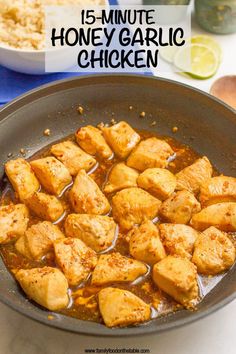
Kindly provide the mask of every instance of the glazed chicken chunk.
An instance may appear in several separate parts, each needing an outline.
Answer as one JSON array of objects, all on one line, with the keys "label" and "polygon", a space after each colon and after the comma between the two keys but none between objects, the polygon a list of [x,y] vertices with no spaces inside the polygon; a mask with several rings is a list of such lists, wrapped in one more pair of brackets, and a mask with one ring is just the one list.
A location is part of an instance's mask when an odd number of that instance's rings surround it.
[{"label": "glazed chicken chunk", "polygon": [[102,130],[104,137],[115,153],[119,158],[125,159],[139,142],[140,138],[139,134],[135,132],[129,124],[123,121],[120,122],[110,127],[106,127],[102,128]]},{"label": "glazed chicken chunk", "polygon": [[165,168],[168,164],[168,158],[175,153],[174,152],[168,143],[163,140],[158,139],[154,137],[141,141],[140,143],[134,151],[130,155],[127,161],[127,165],[138,170],[143,171],[149,168]]},{"label": "glazed chicken chunk", "polygon": [[87,246],[91,247],[94,251],[99,252],[103,251],[110,247],[112,244],[117,232],[117,226],[112,217],[98,215],[84,214],[70,214],[67,218],[65,224],[65,232],[68,237],[72,237],[81,239]]},{"label": "glazed chicken chunk", "polygon": [[12,205],[4,206],[0,207],[0,244],[4,244],[15,240],[22,236],[26,230],[28,225],[29,219],[29,213],[28,209],[25,205],[21,204],[15,204],[17,205],[10,204]]},{"label": "glazed chicken chunk", "polygon": [[177,255],[181,257],[190,259],[191,261],[194,245],[194,244],[198,236],[198,232],[191,227],[186,225],[180,224],[159,224],[159,228],[161,239],[168,253],[172,255]]},{"label": "glazed chicken chunk", "polygon": [[44,188],[51,194],[60,195],[63,190],[67,186],[72,182],[72,178],[68,170],[59,160],[54,157],[48,157],[32,161],[31,165],[37,177]]},{"label": "glazed chicken chunk", "polygon": [[166,256],[166,252],[160,239],[158,228],[150,221],[146,221],[138,227],[136,226],[130,231],[128,237],[130,238],[129,245],[130,254],[136,259],[147,263],[151,265],[155,264]]},{"label": "glazed chicken chunk", "polygon": [[96,164],[96,160],[90,155],[85,152],[81,149],[74,143],[70,141],[65,141],[52,146],[51,151],[52,154],[66,166],[72,176],[75,176],[82,169],[86,170],[84,171],[89,171]]},{"label": "glazed chicken chunk", "polygon": [[159,200],[155,198],[145,191],[140,188],[127,188],[120,191],[112,198],[113,216],[114,218],[122,228],[128,230],[132,228],[136,224],[140,224],[146,220],[151,220],[156,217],[161,204]]},{"label": "glazed chicken chunk", "polygon": [[29,298],[33,300],[40,305],[52,311],[59,310],[68,306],[69,298],[67,293],[68,289],[68,283],[65,277],[61,271],[55,268],[49,267],[42,267],[44,268],[21,269],[14,275],[22,288]]},{"label": "glazed chicken chunk", "polygon": [[36,192],[24,201],[26,204],[32,212],[39,217],[45,220],[54,222],[59,219],[62,215],[64,211],[64,208],[61,202],[54,196],[50,195],[40,192]]},{"label": "glazed chicken chunk", "polygon": [[192,217],[191,224],[194,228],[201,231],[206,229],[211,226],[214,226],[223,231],[230,232],[236,232],[236,203],[232,202],[227,203],[220,203],[211,205],[203,209]]},{"label": "glazed chicken chunk", "polygon": [[101,159],[108,159],[112,157],[113,153],[109,146],[106,142],[103,136],[101,131],[95,127],[88,125],[89,126],[81,127],[76,133],[76,140],[80,147],[90,154],[96,156]]},{"label": "glazed chicken chunk", "polygon": [[108,179],[105,185],[104,190],[105,193],[112,193],[120,190],[126,188],[133,187],[137,187],[137,179],[139,175],[139,174],[136,170],[125,165],[125,163],[117,163],[112,169],[109,174]]},{"label": "glazed chicken chunk", "polygon": [[69,285],[74,286],[79,285],[81,282],[86,280],[89,275],[96,265],[97,261],[97,257],[95,252],[93,250],[86,246],[84,242],[79,239],[69,237],[59,241],[54,242],[54,249],[57,263],[62,270],[66,277],[68,281]]},{"label": "glazed chicken chunk", "polygon": [[81,170],[76,177],[74,184],[70,192],[70,200],[73,208],[75,212],[85,214],[95,214],[99,215],[108,213],[110,209],[110,205],[108,201],[95,182],[90,176],[88,176],[84,170]]},{"label": "glazed chicken chunk", "polygon": [[210,178],[211,178],[213,171],[212,166],[210,162],[207,157],[203,156],[205,157],[200,158],[193,163],[192,165],[188,166],[176,174],[177,182],[177,189],[180,190],[186,189],[195,194],[199,192],[201,185],[205,182]]},{"label": "glazed chicken chunk", "polygon": [[215,275],[224,271],[230,268],[233,264],[235,260],[235,248],[233,244],[226,234],[220,231],[214,227],[210,227],[200,234],[195,244],[193,257],[192,262],[196,264],[199,273],[207,275]]},{"label": "glazed chicken chunk", "polygon": [[118,253],[105,254],[100,256],[97,264],[93,272],[91,281],[92,285],[100,286],[108,283],[117,282],[131,282],[135,280],[139,277],[143,275],[147,272],[147,268],[145,264],[136,260],[123,256],[117,252]]},{"label": "glazed chicken chunk", "polygon": [[236,178],[232,177],[222,176],[218,176],[207,180],[206,182],[201,185],[200,192],[200,202],[205,206],[207,206],[213,204],[224,202],[236,202]]},{"label": "glazed chicken chunk", "polygon": [[121,289],[109,287],[100,291],[98,295],[100,312],[107,327],[124,326],[132,325],[136,324],[150,320],[151,316],[151,307],[138,297],[129,291]]},{"label": "glazed chicken chunk", "polygon": [[182,190],[172,194],[169,198],[162,203],[159,213],[163,220],[167,222],[179,224],[187,224],[190,220],[193,214],[198,213],[201,209],[200,204],[194,196],[193,194],[186,190]]},{"label": "glazed chicken chunk", "polygon": [[151,194],[158,198],[158,199],[163,200],[167,199],[174,191],[176,187],[176,179],[174,175],[169,171],[165,169],[161,168],[150,168],[141,173],[137,180],[138,186],[146,190]]},{"label": "glazed chicken chunk", "polygon": [[178,302],[187,308],[193,308],[198,298],[198,292],[197,273],[196,266],[191,262],[187,259],[169,255],[159,262],[154,265],[153,272],[153,279],[156,285],[162,290],[172,297]]},{"label": "glazed chicken chunk", "polygon": [[19,159],[8,161],[5,165],[5,170],[8,177],[13,187],[16,192],[19,199],[22,202],[33,193],[39,190],[40,185],[29,163],[23,159],[21,158],[17,158]]},{"label": "glazed chicken chunk", "polygon": [[45,221],[40,223],[33,225],[25,232],[25,234],[18,239],[15,245],[15,247],[19,253],[23,254],[26,257],[30,259],[39,260],[44,256],[50,251],[53,250],[53,242],[59,239],[65,238],[63,234],[57,226],[47,221]]}]

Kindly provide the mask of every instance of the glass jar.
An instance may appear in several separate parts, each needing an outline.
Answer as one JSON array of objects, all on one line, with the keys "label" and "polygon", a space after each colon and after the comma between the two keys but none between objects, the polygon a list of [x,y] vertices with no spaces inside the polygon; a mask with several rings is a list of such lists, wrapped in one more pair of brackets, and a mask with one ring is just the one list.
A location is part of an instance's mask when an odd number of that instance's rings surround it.
[{"label": "glass jar", "polygon": [[[143,0],[143,5],[157,6],[162,5],[174,5],[164,12],[162,18],[161,15],[158,18],[158,23],[161,24],[169,25],[178,23],[182,21],[185,17],[187,13],[188,6],[191,0]],[[175,6],[177,5],[185,5],[185,7],[179,8],[177,12],[176,10]],[[160,19],[161,16],[161,21]]]},{"label": "glass jar", "polygon": [[210,32],[220,34],[227,34],[231,33],[236,32],[236,0],[195,0],[195,8],[196,18],[200,26],[204,29]]}]

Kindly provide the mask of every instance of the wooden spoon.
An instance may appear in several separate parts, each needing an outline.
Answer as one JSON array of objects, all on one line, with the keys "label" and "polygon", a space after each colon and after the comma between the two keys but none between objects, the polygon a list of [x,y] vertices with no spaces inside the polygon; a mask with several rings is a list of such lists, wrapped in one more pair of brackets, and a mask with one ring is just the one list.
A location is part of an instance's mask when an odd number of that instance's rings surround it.
[{"label": "wooden spoon", "polygon": [[210,93],[223,101],[235,109],[236,109],[236,75],[232,75],[230,76],[226,76],[222,77],[214,82],[210,90]]}]

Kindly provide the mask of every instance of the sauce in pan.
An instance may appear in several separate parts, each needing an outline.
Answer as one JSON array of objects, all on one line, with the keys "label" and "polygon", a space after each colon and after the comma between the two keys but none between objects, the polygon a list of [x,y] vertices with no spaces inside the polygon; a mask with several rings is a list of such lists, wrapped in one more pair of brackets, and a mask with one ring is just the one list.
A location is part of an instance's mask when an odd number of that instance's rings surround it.
[{"label": "sauce in pan", "polygon": [[[152,305],[152,312],[153,318],[176,310],[182,307],[165,294],[158,290],[151,278],[149,271],[146,275],[129,284],[120,283],[108,284],[121,289],[126,289],[131,291],[146,302]],[[97,293],[103,288],[90,285],[90,278],[86,282],[81,284],[76,288],[70,288],[70,303],[68,307],[60,312],[66,315],[89,321],[103,322],[99,311],[97,299]],[[41,267],[47,265],[56,267],[53,253],[47,255],[42,260],[38,262],[27,259],[17,252],[13,244],[0,245],[0,249],[1,255],[7,268],[14,274],[15,269]],[[160,137],[167,141],[175,152],[176,156],[174,160],[170,162],[168,168],[171,172],[176,173],[196,160],[199,156],[190,147],[183,145],[171,138]],[[102,188],[113,165],[120,161],[114,158],[107,161],[99,161],[91,173],[98,185]],[[10,202],[16,203],[14,192],[7,178],[5,178],[0,193],[1,197],[0,202],[1,205],[6,205]],[[198,277],[201,294],[203,296],[213,288],[225,274],[214,277]],[[128,255],[128,244],[125,238],[126,236],[121,230],[118,235],[112,251],[117,251],[124,255]],[[72,212],[68,200],[68,188],[60,198],[66,206],[66,212],[63,219],[59,220],[58,225],[63,232],[65,216]],[[48,147],[34,155],[31,159],[39,158],[50,155]],[[142,139],[157,135],[144,131],[139,132]],[[30,225],[37,223],[40,219],[31,215],[30,218]],[[217,176],[217,170],[213,173]],[[113,197],[109,194],[108,199]],[[231,235],[233,240],[235,235]],[[75,138],[70,137],[71,141]]]}]

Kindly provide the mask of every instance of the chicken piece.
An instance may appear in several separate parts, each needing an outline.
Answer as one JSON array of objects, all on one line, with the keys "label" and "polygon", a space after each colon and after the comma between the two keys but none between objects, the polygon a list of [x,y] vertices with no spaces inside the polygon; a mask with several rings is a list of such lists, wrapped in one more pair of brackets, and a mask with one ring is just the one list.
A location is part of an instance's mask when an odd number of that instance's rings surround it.
[{"label": "chicken piece", "polygon": [[13,187],[16,192],[19,199],[22,202],[33,193],[38,190],[39,190],[40,186],[39,182],[36,177],[29,163],[23,159],[21,158],[17,158],[19,159],[8,161],[5,165],[5,170],[8,177]]},{"label": "chicken piece", "polygon": [[109,146],[106,142],[103,136],[101,131],[95,127],[89,125],[79,129],[76,133],[76,140],[79,145],[83,149],[88,153],[96,156],[101,159],[108,159],[112,157],[113,153]]},{"label": "chicken piece", "polygon": [[193,256],[192,261],[197,267],[199,273],[207,275],[215,275],[229,269],[233,264],[235,260],[235,248],[233,244],[230,240],[225,233],[220,231],[214,227],[210,227],[200,234],[195,244]]},{"label": "chicken piece", "polygon": [[106,127],[102,128],[103,134],[106,140],[111,147],[115,153],[119,158],[125,159],[139,142],[140,138],[139,134],[135,132],[129,124],[123,121],[120,122],[110,127]]},{"label": "chicken piece", "polygon": [[110,205],[108,201],[95,182],[90,176],[88,176],[84,170],[80,170],[74,182],[74,184],[70,192],[70,199],[73,209],[78,213],[98,214],[99,215],[108,213],[110,209]]},{"label": "chicken piece", "polygon": [[153,272],[153,279],[156,285],[162,290],[172,297],[178,302],[187,308],[193,308],[196,303],[198,299],[198,292],[197,273],[196,266],[186,258],[182,258],[169,255],[159,262],[154,265]]},{"label": "chicken piece", "polygon": [[29,259],[32,259],[32,254],[30,252],[29,248],[25,235],[22,235],[22,236],[18,238],[15,244],[15,247],[18,252],[25,257]]},{"label": "chicken piece", "polygon": [[132,152],[127,161],[127,165],[136,169],[142,171],[149,168],[165,168],[168,164],[168,158],[175,153],[170,146],[166,141],[162,140],[152,137],[140,142],[136,149]]},{"label": "chicken piece", "polygon": [[115,195],[112,199],[113,216],[115,221],[117,221],[122,228],[128,230],[132,228],[135,224],[140,224],[146,220],[151,220],[156,217],[161,204],[161,202],[157,199],[152,196],[147,192],[139,188],[128,188],[122,190]]},{"label": "chicken piece", "polygon": [[12,205],[4,206],[0,207],[0,244],[10,243],[8,242],[14,241],[24,234],[25,230],[26,231],[29,220],[29,214],[28,210],[26,206],[22,204],[15,204],[17,205],[10,204]]},{"label": "chicken piece", "polygon": [[81,239],[86,245],[92,248],[95,252],[100,252],[105,250],[111,246],[116,235],[117,230],[117,226],[112,217],[98,215],[84,214],[70,214],[67,218],[65,224],[65,232],[68,237],[72,237]]},{"label": "chicken piece", "polygon": [[210,178],[211,178],[213,171],[212,166],[210,162],[207,157],[203,157],[195,161],[192,165],[188,166],[176,174],[177,182],[177,189],[180,190],[186,189],[195,194],[199,192],[201,185],[205,182]]},{"label": "chicken piece", "polygon": [[214,226],[223,231],[230,232],[236,232],[236,203],[232,202],[227,203],[220,203],[211,205],[203,209],[192,217],[191,224],[196,230],[202,231],[206,229],[211,226]]},{"label": "chicken piece", "polygon": [[93,272],[92,277],[91,284],[93,285],[100,286],[108,283],[117,282],[131,282],[135,280],[139,277],[147,273],[147,268],[145,264],[136,260],[123,256],[119,252],[115,253],[101,255],[95,268]]},{"label": "chicken piece", "polygon": [[130,237],[129,247],[130,253],[135,259],[145,262],[151,265],[155,264],[166,256],[166,252],[160,239],[158,228],[150,221],[146,221],[138,227],[136,226],[130,231],[128,237]]},{"label": "chicken piece", "polygon": [[18,239],[15,245],[16,250],[25,256],[25,257],[36,260],[39,260],[51,250],[53,249],[53,242],[59,239],[65,238],[63,234],[57,226],[47,221],[42,222],[31,226],[25,233],[25,234]]},{"label": "chicken piece", "polygon": [[98,296],[100,312],[107,327],[123,326],[134,325],[142,322],[149,321],[151,317],[151,307],[138,297],[129,291],[121,289],[109,287],[100,291]]},{"label": "chicken piece", "polygon": [[67,186],[72,182],[72,178],[67,168],[58,160],[54,157],[48,157],[32,161],[31,165],[37,177],[44,188],[51,194],[60,195],[63,190]]},{"label": "chicken piece", "polygon": [[224,202],[236,202],[236,178],[232,177],[222,176],[218,176],[207,180],[206,182],[201,185],[200,192],[200,202],[205,206],[207,206],[213,204]]},{"label": "chicken piece", "polygon": [[126,188],[133,187],[137,187],[137,179],[139,175],[139,174],[136,170],[125,165],[125,163],[119,163],[114,166],[109,174],[107,182],[104,188],[104,192],[107,193],[112,193],[120,190]]},{"label": "chicken piece", "polygon": [[33,300],[40,305],[52,311],[60,310],[61,309],[66,308],[69,303],[69,298],[67,293],[68,289],[68,283],[65,277],[61,271],[55,268],[49,267],[42,267],[44,268],[20,269],[15,275],[15,276],[20,285],[28,297]]},{"label": "chicken piece", "polygon": [[84,244],[80,239],[72,238],[65,238],[65,239],[54,242],[54,249],[57,263],[62,270],[68,280],[68,282],[71,286],[75,286],[86,280],[92,270],[93,270],[97,263],[97,257],[95,252]]},{"label": "chicken piece", "polygon": [[77,146],[77,145],[70,141],[65,141],[54,145],[53,145],[51,149],[51,153],[66,166],[72,176],[75,176],[82,168],[86,171],[88,171],[96,164],[96,160],[90,155],[85,152]]},{"label": "chicken piece", "polygon": [[54,196],[39,192],[37,192],[25,200],[26,204],[33,213],[42,219],[54,222],[60,218],[64,212],[64,208],[61,202]]},{"label": "chicken piece", "polygon": [[148,192],[161,200],[164,200],[168,198],[174,191],[176,187],[176,179],[174,175],[169,171],[165,169],[161,168],[151,168],[146,170],[138,177],[137,182],[139,187],[144,189],[148,191]]},{"label": "chicken piece", "polygon": [[198,232],[191,227],[186,225],[180,224],[160,224],[159,228],[161,239],[168,253],[172,255],[177,255],[181,257],[191,259],[195,242],[198,236]]},{"label": "chicken piece", "polygon": [[193,214],[198,213],[201,209],[200,203],[196,199],[193,194],[186,190],[182,190],[172,194],[169,198],[162,203],[159,213],[163,220],[167,222],[178,224],[187,224],[190,220]]}]

